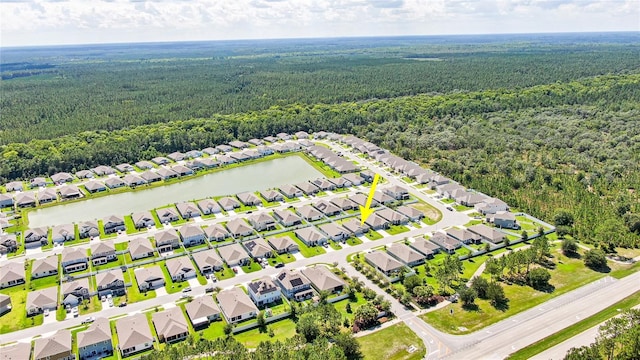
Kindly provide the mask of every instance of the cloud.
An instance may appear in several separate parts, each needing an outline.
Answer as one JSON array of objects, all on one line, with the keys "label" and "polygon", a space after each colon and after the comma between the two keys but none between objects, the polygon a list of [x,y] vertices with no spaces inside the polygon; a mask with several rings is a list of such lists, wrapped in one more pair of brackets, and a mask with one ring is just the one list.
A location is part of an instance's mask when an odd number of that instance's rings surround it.
[{"label": "cloud", "polygon": [[78,42],[192,40],[250,38],[381,35],[516,32],[630,30],[638,30],[638,0],[30,0],[0,0],[0,34],[3,46]]}]

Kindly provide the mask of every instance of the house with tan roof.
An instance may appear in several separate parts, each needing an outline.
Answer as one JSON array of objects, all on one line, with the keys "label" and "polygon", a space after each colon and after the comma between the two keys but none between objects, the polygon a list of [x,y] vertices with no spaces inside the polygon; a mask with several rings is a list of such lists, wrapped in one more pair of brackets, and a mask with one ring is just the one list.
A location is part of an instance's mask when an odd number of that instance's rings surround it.
[{"label": "house with tan roof", "polygon": [[323,191],[328,191],[335,190],[336,187],[334,183],[325,178],[316,178],[318,179],[311,180],[310,183],[314,185]]},{"label": "house with tan roof", "polygon": [[228,323],[234,323],[257,316],[258,309],[249,296],[239,287],[234,287],[220,292],[216,296],[220,308]]},{"label": "house with tan roof", "polygon": [[177,232],[175,228],[165,229],[167,230],[158,231],[155,235],[156,247],[160,253],[171,251],[179,247],[180,246],[179,241],[179,237]]},{"label": "house with tan roof", "polygon": [[87,221],[82,221],[78,226],[78,230],[79,236],[81,239],[98,237],[100,235],[97,221],[91,220]]},{"label": "house with tan roof", "polygon": [[148,183],[158,182],[158,181],[162,180],[162,178],[159,174],[154,171],[150,170],[146,170],[141,174],[140,175],[141,178]]},{"label": "house with tan roof", "polygon": [[311,287],[311,283],[299,270],[291,269],[285,269],[275,276],[275,281],[282,289],[283,294],[288,298],[298,301],[302,301],[312,297],[313,295],[313,291]]},{"label": "house with tan roof", "polygon": [[244,265],[250,261],[250,257],[241,245],[237,243],[231,243],[231,244],[223,246],[218,247],[217,249],[220,255],[228,266]]},{"label": "house with tan roof", "polygon": [[[349,197],[350,200],[357,204],[358,208],[360,207],[358,206],[365,206],[367,201],[368,196],[364,194],[360,193],[356,193],[355,195]],[[372,199],[371,204],[371,208],[378,207],[379,203],[374,199]],[[375,194],[374,192],[374,196],[375,198]]]},{"label": "house with tan roof", "polygon": [[174,282],[178,282],[183,281],[196,277],[196,271],[193,264],[189,258],[189,256],[183,256],[179,257],[173,258],[166,260],[165,265],[167,269],[170,276]]},{"label": "house with tan roof", "polygon": [[456,249],[462,247],[462,243],[459,241],[441,232],[436,232],[431,236],[430,241],[438,245],[444,250],[450,254],[454,253]]},{"label": "house with tan roof", "polygon": [[474,206],[475,210],[479,212],[484,215],[493,214],[497,213],[499,211],[509,211],[509,206],[505,202],[497,198],[487,198]]},{"label": "house with tan roof", "polygon": [[402,214],[389,208],[386,208],[379,210],[375,213],[384,219],[386,219],[390,224],[394,225],[398,225],[405,224],[409,222],[409,218]]},{"label": "house with tan roof", "polygon": [[390,222],[379,215],[376,212],[369,215],[365,221],[366,225],[373,230],[387,229],[390,225]]},{"label": "house with tan roof", "polygon": [[58,331],[51,336],[44,338],[43,337],[35,339],[34,344],[33,356],[34,360],[71,360],[75,359],[75,355],[72,352],[72,336],[70,330],[63,329]]},{"label": "house with tan roof", "polygon": [[92,180],[84,184],[85,189],[90,193],[95,193],[99,192],[106,191],[107,188],[104,183],[94,180]]},{"label": "house with tan roof", "polygon": [[174,207],[170,207],[168,208],[164,208],[155,210],[158,217],[161,223],[165,224],[173,222],[180,220],[180,218],[178,214],[176,209]]},{"label": "house with tan roof", "polygon": [[249,295],[253,301],[256,305],[261,306],[275,302],[279,301],[281,298],[281,290],[279,286],[277,286],[269,276],[265,276],[257,280],[253,281],[248,284],[248,289]]},{"label": "house with tan roof", "polygon": [[136,268],[134,272],[138,285],[140,291],[145,291],[154,289],[159,288],[165,285],[165,280],[164,275],[159,265],[153,265],[153,266],[141,268]]},{"label": "house with tan roof", "polygon": [[342,210],[345,211],[347,210],[358,209],[358,204],[352,201],[348,198],[334,198],[330,200],[330,202],[338,207]]},{"label": "house with tan roof", "polygon": [[212,199],[202,199],[204,200],[200,200],[197,204],[198,207],[201,211],[203,215],[207,215],[220,213],[221,212],[221,208],[219,204],[214,200]]},{"label": "house with tan roof", "polygon": [[278,236],[270,238],[267,241],[275,251],[279,254],[289,253],[293,253],[299,251],[299,247],[290,237],[286,236]]},{"label": "house with tan roof", "polygon": [[274,218],[280,222],[283,226],[288,227],[298,225],[302,223],[302,219],[297,215],[293,212],[286,209],[276,209],[273,213]]},{"label": "house with tan roof", "polygon": [[17,342],[10,346],[2,346],[0,354],[0,360],[31,360],[31,343]]},{"label": "house with tan roof", "polygon": [[146,316],[141,313],[117,319],[116,322],[115,327],[118,338],[118,344],[122,357],[124,357],[153,348],[154,340]]},{"label": "house with tan roof", "polygon": [[160,342],[172,343],[184,340],[188,336],[189,332],[188,324],[180,307],[173,307],[163,311],[152,313],[152,322],[154,326]]},{"label": "house with tan roof", "polygon": [[36,205],[36,200],[35,193],[33,192],[27,191],[29,192],[23,192],[16,194],[14,199],[16,206],[20,208],[31,207],[35,207]]},{"label": "house with tan roof", "polygon": [[82,271],[88,268],[88,258],[85,251],[84,251],[79,248],[71,248],[65,247],[62,252],[61,261],[62,268],[65,273],[69,273],[78,271]]},{"label": "house with tan roof", "polygon": [[121,269],[114,269],[109,271],[97,273],[95,276],[96,283],[98,295],[99,297],[110,294],[114,296],[121,296],[125,294],[125,289],[124,278],[123,273]]},{"label": "house with tan roof", "polygon": [[139,237],[132,239],[129,243],[128,250],[133,261],[134,260],[154,256],[154,251],[153,246],[150,240],[146,238]]},{"label": "house with tan roof", "polygon": [[52,188],[42,188],[38,193],[38,200],[39,204],[43,204],[50,203],[58,200],[56,189]]},{"label": "house with tan roof", "polygon": [[147,161],[139,161],[134,164],[134,165],[140,169],[142,170],[146,170],[154,168],[154,166],[151,162]]},{"label": "house with tan roof", "polygon": [[194,203],[190,202],[182,202],[176,204],[176,207],[182,218],[187,219],[195,217],[201,216],[201,214],[198,208]]},{"label": "house with tan roof", "polygon": [[271,189],[267,190],[260,191],[260,195],[268,202],[274,202],[283,201],[284,199],[282,194],[275,190]]},{"label": "house with tan roof", "polygon": [[353,219],[352,217],[352,219],[345,222],[342,225],[343,228],[348,231],[354,236],[361,236],[368,232],[369,231],[369,227],[365,224],[361,224],[361,223],[360,219]]},{"label": "house with tan roof", "polygon": [[327,236],[322,233],[315,228],[311,226],[300,229],[295,230],[294,233],[296,236],[308,246],[314,246],[321,245],[327,243]]},{"label": "house with tan roof", "polygon": [[290,184],[286,184],[277,189],[286,197],[292,199],[292,198],[301,197],[303,196],[303,192],[298,188],[297,187]]},{"label": "house with tan roof", "polygon": [[304,219],[308,221],[314,221],[319,220],[323,218],[323,214],[318,210],[312,206],[310,205],[306,205],[296,208],[296,212]]},{"label": "house with tan roof", "polygon": [[231,211],[237,208],[238,208],[242,207],[239,201],[231,197],[223,197],[218,200],[219,205],[226,211]]},{"label": "house with tan roof", "polygon": [[343,178],[352,184],[352,186],[357,186],[361,185],[365,182],[363,178],[362,179],[359,175],[352,173],[347,173],[342,176]]},{"label": "house with tan roof", "polygon": [[93,265],[100,265],[105,264],[110,261],[114,261],[118,259],[117,258],[114,242],[104,242],[100,241],[102,242],[95,243],[91,245],[91,260]]},{"label": "house with tan roof", "polygon": [[61,284],[62,304],[66,306],[76,306],[84,299],[89,299],[89,283],[88,278],[85,277]]},{"label": "house with tan roof", "polygon": [[143,185],[147,184],[147,180],[146,180],[140,176],[135,174],[126,174],[122,179],[124,183],[128,186],[133,188],[134,187]]},{"label": "house with tan roof", "polygon": [[52,241],[55,243],[61,243],[67,241],[71,241],[75,239],[75,228],[73,224],[60,224],[62,225],[57,225],[53,227],[52,232]]},{"label": "house with tan roof", "polygon": [[377,189],[374,193],[373,198],[374,201],[379,204],[387,205],[391,204],[396,201],[395,199],[383,192],[378,190]]},{"label": "house with tan roof", "polygon": [[250,215],[247,219],[254,229],[258,231],[267,231],[276,229],[276,224],[274,218],[268,214],[264,212],[258,212]]},{"label": "house with tan roof", "polygon": [[40,227],[26,230],[24,233],[25,247],[29,248],[38,247],[36,246],[46,245],[48,242],[48,236],[49,228],[45,226],[46,227]]},{"label": "house with tan roof", "polygon": [[495,225],[496,227],[501,228],[516,229],[516,230],[520,229],[520,225],[517,222],[515,214],[507,211],[498,211],[494,214],[490,214],[486,216],[487,222]]},{"label": "house with tan roof", "polygon": [[495,244],[504,241],[506,238],[506,234],[501,232],[494,228],[489,227],[483,224],[477,224],[468,228],[468,230],[480,236],[484,240]]},{"label": "house with tan roof", "polygon": [[30,316],[42,313],[43,311],[48,309],[49,311],[53,312],[56,310],[58,302],[58,287],[55,286],[47,288],[28,292],[26,300],[26,306],[27,316]]},{"label": "house with tan roof", "polygon": [[25,282],[25,273],[24,264],[17,262],[8,262],[0,267],[0,288],[6,288],[26,283]]},{"label": "house with tan roof", "polygon": [[461,242],[466,244],[477,243],[481,243],[481,238],[479,235],[472,232],[466,229],[457,228],[453,227],[455,228],[450,228],[445,231],[447,235]]},{"label": "house with tan roof", "polygon": [[78,353],[80,360],[107,357],[113,355],[113,349],[112,338],[109,320],[100,316],[94,322],[90,324],[86,331],[77,332],[77,341]]},{"label": "house with tan roof", "polygon": [[419,221],[425,217],[424,213],[420,211],[413,207],[405,205],[404,205],[397,207],[395,210],[399,213],[405,216],[411,221]]},{"label": "house with tan roof", "polygon": [[214,224],[204,228],[205,236],[211,241],[223,241],[231,236],[230,232],[221,224]]},{"label": "house with tan roof", "polygon": [[195,329],[205,327],[210,323],[219,319],[220,319],[220,309],[212,297],[207,295],[194,298],[192,301],[185,304],[185,310],[192,324]]},{"label": "house with tan roof", "polygon": [[262,237],[242,242],[242,244],[250,255],[254,258],[264,258],[272,256],[272,248],[268,244]]},{"label": "house with tan roof", "polygon": [[124,181],[121,179],[117,177],[108,177],[104,182],[107,187],[111,189],[113,189],[123,187],[126,185]]},{"label": "house with tan roof", "polygon": [[334,222],[323,224],[318,226],[319,229],[328,236],[331,240],[336,241],[340,241],[346,239],[350,237],[350,232]]},{"label": "house with tan roof", "polygon": [[182,239],[182,242],[185,247],[195,246],[196,245],[205,243],[205,239],[206,235],[202,228],[198,225],[194,224],[189,224],[180,227],[179,232]]},{"label": "house with tan roof", "polygon": [[124,218],[120,216],[114,215],[105,217],[102,221],[103,221],[103,227],[105,234],[113,233],[125,230]]},{"label": "house with tan roof", "polygon": [[409,198],[409,194],[408,189],[405,188],[397,185],[392,185],[394,186],[387,187],[383,189],[383,192],[391,197],[396,200],[406,200]]},{"label": "house with tan roof", "polygon": [[403,243],[393,243],[387,247],[387,253],[396,259],[400,261],[408,266],[412,267],[425,263],[426,256],[407,245]]},{"label": "house with tan roof", "polygon": [[332,203],[324,200],[321,200],[314,203],[313,204],[314,207],[321,212],[326,216],[333,216],[338,215],[341,213],[341,209],[339,207]]},{"label": "house with tan roof", "polygon": [[34,279],[58,274],[58,257],[59,256],[55,255],[44,258],[40,258],[33,260],[31,271],[31,278]]},{"label": "house with tan roof", "polygon": [[321,265],[315,265],[317,266],[308,267],[301,270],[302,274],[309,280],[314,288],[318,291],[326,291],[332,293],[336,293],[341,292],[346,285],[344,281],[337,276],[326,267]]},{"label": "house with tan roof", "polygon": [[116,170],[117,170],[122,173],[126,173],[128,172],[135,171],[135,168],[131,165],[128,163],[122,163],[115,166]]},{"label": "house with tan roof", "polygon": [[201,273],[205,274],[210,273],[216,271],[222,270],[224,263],[221,257],[217,253],[216,249],[208,249],[208,250],[196,252],[192,253],[192,257]]},{"label": "house with tan roof", "polygon": [[149,228],[155,226],[155,221],[153,217],[150,212],[146,211],[142,211],[142,212],[133,213],[131,216],[135,227],[137,229]]},{"label": "house with tan roof", "polygon": [[231,234],[236,238],[241,237],[248,236],[253,234],[253,228],[246,223],[243,219],[239,218],[234,218],[227,223],[226,226]]},{"label": "house with tan roof", "polygon": [[244,192],[236,195],[237,197],[243,205],[248,206],[255,206],[262,205],[262,203],[261,199],[254,194],[250,192]]},{"label": "house with tan roof", "polygon": [[436,244],[431,242],[424,239],[419,238],[411,242],[409,246],[421,253],[427,258],[432,258],[434,254],[440,251],[440,247]]},{"label": "house with tan roof", "polygon": [[404,267],[402,263],[395,259],[385,252],[377,250],[365,253],[365,261],[382,273],[388,277],[393,277],[397,275]]},{"label": "house with tan roof", "polygon": [[294,184],[294,186],[301,190],[305,195],[312,195],[318,193],[320,190],[317,186],[309,182],[302,182]]},{"label": "house with tan roof", "polygon": [[83,196],[83,194],[79,188],[75,185],[71,184],[67,184],[58,188],[58,194],[60,195],[61,199],[70,199],[79,198]]},{"label": "house with tan roof", "polygon": [[5,185],[5,188],[7,192],[22,191],[24,190],[24,187],[22,182],[20,181],[12,181],[14,182],[10,182]]}]

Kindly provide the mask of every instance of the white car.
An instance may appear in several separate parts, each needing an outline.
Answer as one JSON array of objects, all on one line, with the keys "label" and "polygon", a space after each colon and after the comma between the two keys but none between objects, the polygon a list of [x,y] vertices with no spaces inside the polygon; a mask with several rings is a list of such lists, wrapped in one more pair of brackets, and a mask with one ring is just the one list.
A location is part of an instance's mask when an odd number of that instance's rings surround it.
[{"label": "white car", "polygon": [[44,311],[44,315],[45,317],[49,315],[49,309],[45,309]]},{"label": "white car", "polygon": [[81,324],[87,324],[91,323],[95,321],[95,318],[93,317],[89,317],[87,318],[81,322],[83,323]]},{"label": "white car", "polygon": [[75,306],[72,310],[73,317],[78,317],[79,313],[78,312],[78,308],[76,307]]}]

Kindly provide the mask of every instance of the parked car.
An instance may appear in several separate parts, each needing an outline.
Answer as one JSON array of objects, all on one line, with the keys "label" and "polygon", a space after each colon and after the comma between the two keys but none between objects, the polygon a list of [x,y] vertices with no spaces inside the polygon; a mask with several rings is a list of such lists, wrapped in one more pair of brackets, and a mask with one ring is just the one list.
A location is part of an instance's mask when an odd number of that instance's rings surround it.
[{"label": "parked car", "polygon": [[190,292],[191,290],[191,288],[189,287],[187,287],[183,289],[182,290],[183,293]]},{"label": "parked car", "polygon": [[449,211],[453,211],[453,208],[448,206],[448,207],[445,208]]},{"label": "parked car", "polygon": [[81,322],[83,323],[81,324],[87,324],[91,323],[95,321],[95,318],[93,317],[89,317],[87,318]]},{"label": "parked car", "polygon": [[49,314],[49,309],[45,309],[44,311],[44,315],[46,318]]},{"label": "parked car", "polygon": [[275,268],[281,268],[285,266],[284,263],[279,263],[275,265]]},{"label": "parked car", "polygon": [[126,301],[122,301],[119,305],[119,307],[124,307],[128,304],[127,303]]},{"label": "parked car", "polygon": [[214,287],[213,286],[209,286],[205,288],[205,292],[208,293],[210,293],[214,291]]},{"label": "parked car", "polygon": [[78,317],[79,313],[78,312],[78,308],[76,307],[75,306],[72,310],[73,317]]}]

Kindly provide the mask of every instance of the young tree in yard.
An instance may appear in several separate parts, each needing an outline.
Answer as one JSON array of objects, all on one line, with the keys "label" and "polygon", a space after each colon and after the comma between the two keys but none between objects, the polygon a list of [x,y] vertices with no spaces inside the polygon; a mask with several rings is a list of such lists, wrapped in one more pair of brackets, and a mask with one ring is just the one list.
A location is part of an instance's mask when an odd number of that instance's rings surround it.
[{"label": "young tree in yard", "polygon": [[265,329],[266,331],[266,323],[264,315],[264,311],[260,311],[257,315],[257,323],[260,330],[262,333]]},{"label": "young tree in yard", "polygon": [[500,261],[493,258],[487,260],[485,269],[487,273],[491,275],[492,280],[494,281],[498,280],[501,276],[503,272],[504,267],[501,265]]},{"label": "young tree in yard", "polygon": [[423,284],[419,276],[409,276],[404,278],[403,284],[405,288],[408,292],[412,293],[414,288]]},{"label": "young tree in yard", "polygon": [[86,310],[88,310],[89,306],[89,300],[85,298],[85,299],[82,300],[83,309]]},{"label": "young tree in yard", "polygon": [[227,323],[224,327],[223,331],[226,336],[230,336],[232,332],[233,328],[233,326],[231,324]]},{"label": "young tree in yard", "polygon": [[486,243],[484,249],[485,247],[485,251],[487,252],[491,251],[491,245],[488,243]]},{"label": "young tree in yard", "polygon": [[434,295],[434,290],[431,286],[427,285],[423,286],[418,286],[413,289],[413,292],[414,296],[420,300],[424,301]]},{"label": "young tree in yard", "polygon": [[471,287],[476,293],[479,298],[483,299],[487,299],[487,292],[489,283],[486,279],[482,277],[477,276],[472,279],[471,283]]},{"label": "young tree in yard", "polygon": [[531,270],[528,275],[528,279],[529,285],[535,289],[543,289],[549,285],[549,281],[551,277],[549,271],[543,268],[538,267]]},{"label": "young tree in yard", "polygon": [[605,253],[600,249],[593,249],[585,252],[584,264],[588,267],[592,269],[597,270],[603,269],[607,266],[607,261]]},{"label": "young tree in yard", "polygon": [[476,300],[477,295],[476,291],[471,288],[464,287],[458,290],[458,294],[460,295],[460,299],[465,307],[468,307],[474,304],[475,298]]},{"label": "young tree in yard", "polygon": [[508,300],[504,293],[504,289],[497,283],[493,282],[489,284],[487,290],[487,296],[493,306],[497,308],[505,305]]},{"label": "young tree in yard", "polygon": [[537,256],[536,262],[542,263],[547,257],[551,255],[550,250],[550,245],[547,236],[539,236],[533,241],[532,248],[536,250]]},{"label": "young tree in yard", "polygon": [[389,312],[391,308],[391,303],[387,300],[383,300],[378,306],[378,308],[382,311]]},{"label": "young tree in yard", "polygon": [[526,230],[523,230],[521,233],[521,237],[522,241],[526,242],[528,239],[528,234]]},{"label": "young tree in yard", "polygon": [[578,248],[577,244],[575,240],[571,238],[565,238],[562,242],[561,246],[562,248],[563,253],[567,256],[573,256],[577,253],[578,249]]}]

